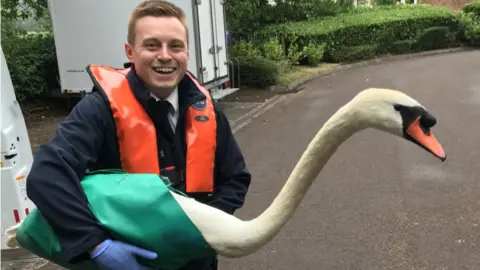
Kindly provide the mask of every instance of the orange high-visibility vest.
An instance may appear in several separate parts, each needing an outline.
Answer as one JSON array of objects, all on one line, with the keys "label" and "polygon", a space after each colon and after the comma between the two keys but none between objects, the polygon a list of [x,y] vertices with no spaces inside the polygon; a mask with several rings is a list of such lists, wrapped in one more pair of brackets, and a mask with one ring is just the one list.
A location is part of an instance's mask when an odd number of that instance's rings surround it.
[{"label": "orange high-visibility vest", "polygon": [[[156,133],[156,129],[149,116],[133,94],[126,76],[131,68],[120,69],[99,65],[88,65],[87,70],[95,85],[100,88],[107,96],[116,126],[122,168],[129,173],[154,173],[160,176],[160,166],[158,158],[158,151]],[[187,72],[187,74],[206,97],[206,100],[195,103],[187,109],[185,126],[186,130],[186,141],[187,149],[186,156],[185,191],[193,193],[202,192],[213,193],[214,182],[213,178],[216,143],[216,118],[213,103],[207,90],[203,87]]]}]

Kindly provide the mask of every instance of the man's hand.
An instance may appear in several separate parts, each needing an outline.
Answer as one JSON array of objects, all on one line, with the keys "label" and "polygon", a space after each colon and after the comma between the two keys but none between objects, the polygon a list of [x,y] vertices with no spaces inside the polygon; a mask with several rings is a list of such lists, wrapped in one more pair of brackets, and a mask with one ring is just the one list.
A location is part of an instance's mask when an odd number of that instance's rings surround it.
[{"label": "man's hand", "polygon": [[95,247],[90,253],[90,255],[94,262],[98,265],[100,269],[118,269],[145,270],[150,269],[142,265],[137,262],[136,256],[142,257],[146,259],[156,259],[158,255],[154,252],[150,251],[120,242],[108,239],[103,242]]}]

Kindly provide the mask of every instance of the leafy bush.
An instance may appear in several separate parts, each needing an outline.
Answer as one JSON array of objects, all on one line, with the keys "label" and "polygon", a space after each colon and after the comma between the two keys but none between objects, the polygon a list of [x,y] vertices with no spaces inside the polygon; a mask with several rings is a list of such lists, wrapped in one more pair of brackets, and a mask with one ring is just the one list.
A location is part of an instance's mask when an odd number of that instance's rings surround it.
[{"label": "leafy bush", "polygon": [[255,56],[264,58],[276,62],[280,72],[283,72],[294,66],[299,64],[304,65],[316,65],[320,63],[323,57],[325,44],[315,44],[311,43],[301,49],[294,43],[287,47],[283,41],[277,38],[271,38],[262,44],[256,45],[253,42],[241,41],[233,45],[229,49],[229,56],[234,57]]},{"label": "leafy bush", "polygon": [[[458,30],[458,22],[453,11],[448,8],[418,5],[402,5],[400,6],[382,6],[346,13],[333,17],[302,22],[295,22],[268,26],[257,31],[256,36],[260,40],[265,39],[272,35],[279,35],[284,38],[289,46],[296,45],[301,49],[309,43],[318,44],[325,44],[325,55],[323,61],[335,61],[339,59],[351,59],[361,57],[371,56],[373,46],[377,46],[376,53],[386,52],[399,40],[410,40],[425,35],[425,29],[433,27],[444,27],[449,30],[444,39],[437,47],[449,47],[450,36]],[[422,38],[421,44],[426,40],[431,40],[430,36],[435,36],[437,41],[439,34],[442,30],[435,28],[434,32]],[[350,56],[340,57],[345,52]],[[395,44],[397,52],[399,47]]]},{"label": "leafy bush", "polygon": [[459,38],[465,42],[470,45],[476,46],[480,45],[480,2],[473,2],[467,4],[462,8],[462,12],[460,15],[460,25]]},{"label": "leafy bush", "polygon": [[461,14],[460,21],[460,29],[459,38],[463,40],[465,42],[470,45],[476,46],[480,45],[480,16],[476,16],[476,15],[470,12],[471,13],[465,13]]},{"label": "leafy bush", "polygon": [[348,8],[353,6],[353,0],[336,1],[332,0],[306,0],[280,1],[276,0],[274,6],[268,5],[262,7],[262,12],[265,24],[280,23],[294,21],[301,21],[328,16],[333,16],[348,10]]},{"label": "leafy bush", "polygon": [[234,57],[239,56],[261,56],[261,52],[259,47],[249,41],[245,41],[241,41],[236,43],[229,47],[229,54]]},{"label": "leafy bush", "polygon": [[236,58],[240,61],[240,79],[242,85],[247,85],[262,88],[277,84],[279,80],[280,69],[276,62],[262,57],[256,56],[241,56]]},{"label": "leafy bush", "polygon": [[291,66],[300,64],[299,63],[299,62],[303,55],[302,48],[300,48],[298,44],[294,41],[290,43],[292,44],[284,43],[287,52],[286,54],[287,60],[290,65]]},{"label": "leafy bush", "polygon": [[343,48],[342,50],[334,51],[330,54],[328,56],[329,59],[334,62],[351,62],[359,60],[372,58],[376,55],[377,45],[375,44],[364,44],[366,45],[348,46]]},{"label": "leafy bush", "polygon": [[375,1],[376,5],[396,5],[397,1],[395,0],[377,0]]},{"label": "leafy bush", "polygon": [[323,44],[317,44],[311,43],[304,47],[303,46],[302,55],[299,61],[300,66],[301,65],[309,65],[314,66],[318,64],[322,61],[324,54],[325,49],[325,45]]},{"label": "leafy bush", "polygon": [[235,42],[249,39],[252,29],[257,29],[265,25],[262,19],[262,12],[260,6],[259,0],[244,0],[242,1],[225,1],[225,18],[229,18],[226,21],[226,27],[230,33],[231,39]]},{"label": "leafy bush", "polygon": [[416,51],[422,51],[427,50],[440,49],[446,47],[453,44],[455,40],[455,35],[451,33],[450,28],[445,26],[436,26],[434,27],[426,28],[418,36],[415,48]]},{"label": "leafy bush", "polygon": [[463,12],[466,13],[472,13],[477,16],[480,16],[480,2],[473,2],[465,5],[464,6],[462,9]]},{"label": "leafy bush", "polygon": [[411,52],[415,51],[417,40],[415,39],[408,39],[406,40],[402,40],[393,42],[388,48],[388,52],[389,52],[392,54],[401,54],[405,52]]},{"label": "leafy bush", "polygon": [[350,9],[353,5],[353,0],[315,0],[275,1],[275,5],[268,4],[266,0],[231,0],[224,3],[228,28],[233,41],[246,40],[251,40],[252,36],[252,29],[258,29],[270,24],[282,23],[292,21],[301,21],[319,17],[332,16]]},{"label": "leafy bush", "polygon": [[292,65],[293,64],[287,56],[288,52],[285,49],[284,45],[280,40],[273,38],[263,44],[262,49],[262,56],[267,59],[275,62],[279,68],[280,72],[284,72],[284,71],[289,69]]},{"label": "leafy bush", "polygon": [[282,45],[277,39],[273,38],[270,39],[263,44],[263,54],[265,57],[267,59],[275,61],[281,61],[285,59],[285,51]]},{"label": "leafy bush", "polygon": [[53,35],[50,32],[29,34],[23,34],[16,32],[2,37],[2,46],[9,69],[13,85],[15,89],[17,99],[21,102],[39,97],[45,94],[49,94],[51,89],[57,87],[57,81],[58,69]]}]

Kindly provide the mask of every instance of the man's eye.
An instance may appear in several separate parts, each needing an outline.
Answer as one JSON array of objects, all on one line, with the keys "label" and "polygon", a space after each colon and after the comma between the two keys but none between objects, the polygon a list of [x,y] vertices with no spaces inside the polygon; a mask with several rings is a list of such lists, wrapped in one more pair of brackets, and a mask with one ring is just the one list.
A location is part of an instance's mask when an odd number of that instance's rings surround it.
[{"label": "man's eye", "polygon": [[155,48],[156,46],[156,44],[152,43],[147,43],[145,46],[148,48]]}]

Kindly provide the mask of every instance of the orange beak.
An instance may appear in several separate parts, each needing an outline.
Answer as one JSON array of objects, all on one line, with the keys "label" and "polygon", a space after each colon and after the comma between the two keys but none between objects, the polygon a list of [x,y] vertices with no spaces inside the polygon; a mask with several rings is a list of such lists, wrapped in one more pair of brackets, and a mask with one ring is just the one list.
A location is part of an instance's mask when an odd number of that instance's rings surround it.
[{"label": "orange beak", "polygon": [[447,160],[446,159],[446,155],[442,147],[438,141],[435,137],[432,132],[425,132],[422,128],[420,124],[420,116],[407,128],[406,132],[413,140],[413,141],[421,146],[443,161]]}]

